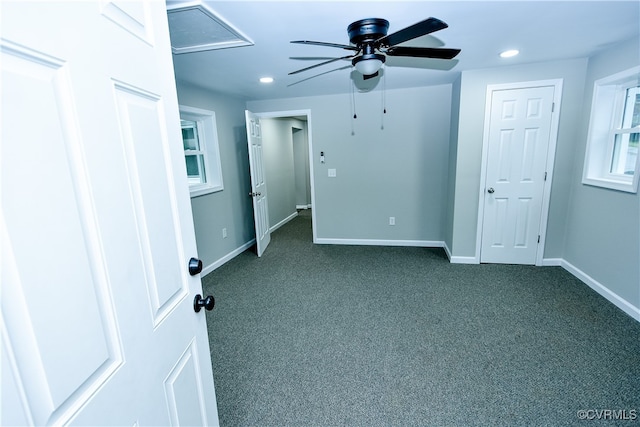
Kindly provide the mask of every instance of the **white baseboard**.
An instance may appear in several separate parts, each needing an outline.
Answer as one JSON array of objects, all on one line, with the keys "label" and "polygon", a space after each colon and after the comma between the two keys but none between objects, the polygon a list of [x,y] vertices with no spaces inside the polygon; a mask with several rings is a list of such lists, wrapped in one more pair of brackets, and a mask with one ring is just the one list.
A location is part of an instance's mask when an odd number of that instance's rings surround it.
[{"label": "white baseboard", "polygon": [[253,239],[239,247],[223,257],[208,265],[204,267],[201,273],[202,277],[218,268],[235,257],[249,248],[257,242]]},{"label": "white baseboard", "polygon": [[423,247],[444,247],[444,242],[442,241],[405,240],[392,240],[370,239],[345,239],[323,238],[317,238],[315,243],[320,244],[351,245],[389,246]]},{"label": "white baseboard", "polygon": [[450,261],[452,257],[451,252],[445,240],[443,243],[443,248],[445,252],[446,255]]},{"label": "white baseboard", "polygon": [[457,256],[451,256],[449,261],[453,264],[479,264],[479,260],[475,257]]},{"label": "white baseboard", "polygon": [[561,266],[566,270],[586,284],[595,291],[633,318],[640,322],[640,307],[637,307],[627,301],[581,270],[562,258],[561,262]]},{"label": "white baseboard", "polygon": [[287,217],[270,228],[269,231],[270,233],[273,232],[298,216],[298,215],[297,211]]},{"label": "white baseboard", "polygon": [[479,260],[474,257],[472,257],[452,256],[451,252],[446,242],[443,242],[443,247],[448,258],[451,264],[479,264]]},{"label": "white baseboard", "polygon": [[296,205],[296,209],[300,210],[311,209],[312,207],[312,205],[310,204],[306,205]]},{"label": "white baseboard", "polygon": [[[542,260],[542,266],[560,266],[580,280],[606,299],[619,308],[634,319],[640,322],[640,307],[635,306],[609,289],[605,286],[581,270],[562,258],[547,258]],[[449,248],[444,241],[395,240],[357,239],[340,239],[320,238],[315,243],[320,244],[355,245],[390,246],[433,247],[440,247],[444,249],[451,263],[464,264],[478,264],[478,260],[474,257],[451,256]],[[216,261],[203,268],[202,277],[235,257],[255,244],[255,239],[253,239]],[[294,218],[297,214],[289,217],[285,223]]]}]

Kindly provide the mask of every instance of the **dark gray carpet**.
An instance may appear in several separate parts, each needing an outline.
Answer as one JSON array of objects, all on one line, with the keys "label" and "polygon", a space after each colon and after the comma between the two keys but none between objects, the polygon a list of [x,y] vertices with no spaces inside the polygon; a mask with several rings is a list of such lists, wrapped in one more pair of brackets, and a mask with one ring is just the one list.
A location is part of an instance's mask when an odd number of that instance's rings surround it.
[{"label": "dark gray carpet", "polygon": [[[261,259],[249,250],[203,278],[204,291],[216,297],[216,308],[207,315],[220,420],[222,426],[421,426],[640,425],[640,324],[559,267],[450,264],[442,250],[419,248],[312,245],[310,216],[306,212],[272,234],[272,242]],[[579,410],[592,411],[585,414],[593,420],[580,421]]]}]

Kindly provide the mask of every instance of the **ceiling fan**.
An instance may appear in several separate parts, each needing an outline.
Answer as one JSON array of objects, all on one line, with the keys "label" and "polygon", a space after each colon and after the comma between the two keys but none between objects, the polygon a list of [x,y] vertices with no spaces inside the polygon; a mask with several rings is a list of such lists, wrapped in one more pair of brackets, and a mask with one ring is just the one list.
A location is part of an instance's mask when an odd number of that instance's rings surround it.
[{"label": "ceiling fan", "polygon": [[431,17],[388,35],[389,21],[379,18],[370,18],[359,20],[350,24],[347,29],[351,45],[302,40],[291,41],[291,43],[334,47],[354,51],[354,54],[333,59],[291,72],[289,75],[295,74],[337,61],[351,59],[354,67],[367,79],[376,77],[387,56],[398,56],[423,58],[452,59],[460,53],[460,49],[420,47],[405,47],[397,45],[424,35],[447,28],[447,24],[436,18]]}]

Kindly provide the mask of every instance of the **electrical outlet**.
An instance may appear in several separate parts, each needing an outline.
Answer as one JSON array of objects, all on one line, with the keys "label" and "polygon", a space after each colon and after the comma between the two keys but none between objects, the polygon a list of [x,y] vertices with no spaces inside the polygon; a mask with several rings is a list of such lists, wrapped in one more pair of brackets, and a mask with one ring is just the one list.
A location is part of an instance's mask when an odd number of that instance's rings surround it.
[{"label": "electrical outlet", "polygon": [[395,217],[389,217],[389,224],[390,226],[394,226],[395,224]]},{"label": "electrical outlet", "polygon": [[224,228],[222,230],[222,236],[223,238],[227,238],[227,230],[228,229]]},{"label": "electrical outlet", "polygon": [[336,171],[336,169],[328,169],[328,177],[335,177],[337,176]]}]

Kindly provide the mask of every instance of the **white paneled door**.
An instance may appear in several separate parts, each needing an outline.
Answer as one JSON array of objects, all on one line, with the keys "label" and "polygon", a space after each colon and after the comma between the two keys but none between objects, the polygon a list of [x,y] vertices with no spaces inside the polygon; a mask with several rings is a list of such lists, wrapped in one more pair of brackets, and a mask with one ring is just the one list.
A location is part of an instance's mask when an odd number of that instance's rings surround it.
[{"label": "white paneled door", "polygon": [[540,247],[541,221],[547,169],[547,159],[552,129],[554,86],[544,86],[517,89],[495,90],[491,93],[486,161],[486,176],[484,192],[484,215],[482,224],[481,263],[535,264]]},{"label": "white paneled door", "polygon": [[194,297],[202,291],[199,274],[189,275],[188,264],[196,249],[182,145],[165,4],[158,1],[110,1],[46,2],[3,1],[1,5],[2,132],[0,150],[1,195],[0,238],[2,263],[1,286],[2,425],[218,425],[218,420],[205,315],[194,311]]},{"label": "white paneled door", "polygon": [[270,230],[268,210],[267,188],[264,167],[262,137],[260,119],[259,117],[247,110],[245,111],[250,168],[251,182],[251,190],[249,194],[253,200],[257,254],[260,258],[270,241]]}]

